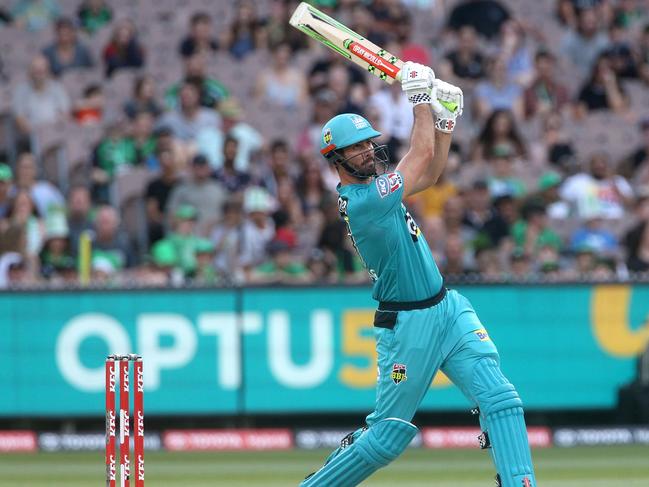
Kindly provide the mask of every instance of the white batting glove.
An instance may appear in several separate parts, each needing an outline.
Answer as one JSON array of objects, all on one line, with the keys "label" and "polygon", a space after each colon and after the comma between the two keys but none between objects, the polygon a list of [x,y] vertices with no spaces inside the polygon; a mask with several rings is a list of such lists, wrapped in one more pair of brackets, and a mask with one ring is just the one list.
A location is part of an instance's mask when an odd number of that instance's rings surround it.
[{"label": "white batting glove", "polygon": [[403,66],[400,72],[402,89],[406,94],[410,102],[413,106],[424,103],[431,103],[433,96],[435,76],[433,70],[429,67],[421,64],[408,61]]},{"label": "white batting glove", "polygon": [[434,79],[434,90],[436,95],[431,102],[436,117],[435,126],[437,130],[447,133],[451,133],[454,129],[456,124],[456,120],[463,112],[463,91],[458,87],[438,79]]}]

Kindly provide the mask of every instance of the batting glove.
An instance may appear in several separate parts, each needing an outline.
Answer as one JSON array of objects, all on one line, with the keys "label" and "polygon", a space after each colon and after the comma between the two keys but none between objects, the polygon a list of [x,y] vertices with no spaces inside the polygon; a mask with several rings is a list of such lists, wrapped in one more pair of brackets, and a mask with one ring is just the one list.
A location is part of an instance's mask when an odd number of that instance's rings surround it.
[{"label": "batting glove", "polygon": [[451,133],[454,129],[456,124],[456,120],[463,112],[463,91],[458,87],[438,79],[434,79],[434,90],[436,95],[431,102],[436,118],[435,126],[437,130],[447,133]]},{"label": "batting glove", "polygon": [[431,103],[433,96],[435,76],[433,70],[429,67],[421,64],[408,61],[403,66],[400,73],[402,89],[406,94],[410,102],[414,106],[424,103]]}]

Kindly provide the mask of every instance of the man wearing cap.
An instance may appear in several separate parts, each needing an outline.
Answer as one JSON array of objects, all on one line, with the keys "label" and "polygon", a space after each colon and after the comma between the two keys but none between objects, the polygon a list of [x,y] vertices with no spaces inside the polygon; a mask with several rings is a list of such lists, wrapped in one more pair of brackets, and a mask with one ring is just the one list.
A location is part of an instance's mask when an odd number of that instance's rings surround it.
[{"label": "man wearing cap", "polygon": [[13,179],[13,175],[10,167],[6,164],[0,162],[0,219],[5,217],[7,210],[9,202],[9,193]]},{"label": "man wearing cap", "polygon": [[463,96],[461,89],[435,78],[431,68],[407,61],[401,71],[401,86],[413,106],[414,120],[409,149],[393,171],[389,173],[383,147],[373,141],[379,134],[364,117],[350,113],[338,115],[325,124],[322,131],[321,152],[340,177],[338,207],[351,239],[373,282],[373,296],[379,303],[374,322],[378,363],[378,374],[375,410],[366,419],[366,425],[345,437],[338,448],[327,459],[324,466],[304,480],[300,486],[354,487],[398,457],[407,447],[418,431],[411,421],[438,370],[442,370],[460,389],[473,405],[482,425],[481,446],[490,449],[498,474],[498,484],[504,487],[536,487],[521,401],[514,387],[501,373],[498,352],[468,300],[454,290],[447,290],[426,239],[401,201],[433,185],[444,169],[457,117],[462,114]]}]

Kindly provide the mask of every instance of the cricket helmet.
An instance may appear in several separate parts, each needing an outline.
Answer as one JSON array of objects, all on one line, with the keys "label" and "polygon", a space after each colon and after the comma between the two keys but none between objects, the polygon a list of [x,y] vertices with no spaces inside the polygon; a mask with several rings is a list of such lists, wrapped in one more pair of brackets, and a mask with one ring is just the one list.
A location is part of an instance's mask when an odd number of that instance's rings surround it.
[{"label": "cricket helmet", "polygon": [[[348,163],[343,156],[341,150],[359,142],[372,139],[382,135],[372,127],[368,120],[358,114],[348,113],[336,115],[323,126],[320,144],[320,152],[328,161],[335,165],[340,165],[348,172],[354,176],[362,179],[370,177],[376,174],[364,174],[359,172]],[[375,154],[379,156],[377,161],[387,165],[387,152],[384,147],[373,143]]]}]

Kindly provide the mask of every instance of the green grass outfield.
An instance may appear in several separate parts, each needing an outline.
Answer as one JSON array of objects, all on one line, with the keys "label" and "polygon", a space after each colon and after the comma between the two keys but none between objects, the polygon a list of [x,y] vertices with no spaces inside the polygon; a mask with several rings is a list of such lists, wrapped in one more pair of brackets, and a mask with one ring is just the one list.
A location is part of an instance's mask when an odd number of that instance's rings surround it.
[{"label": "green grass outfield", "polygon": [[[318,467],[328,451],[296,451],[285,452],[176,453],[162,452],[147,453],[146,464],[147,486],[152,487],[263,487],[296,486],[305,475]],[[649,487],[649,446],[619,446],[614,447],[585,447],[570,449],[540,449],[534,451],[539,487]],[[433,450],[411,449],[390,466],[376,474],[362,485],[371,487],[493,487],[493,474],[487,452],[476,450]],[[9,454],[0,455],[0,486],[23,487],[77,487],[103,486],[104,470],[103,452],[90,453],[65,453]]]}]

